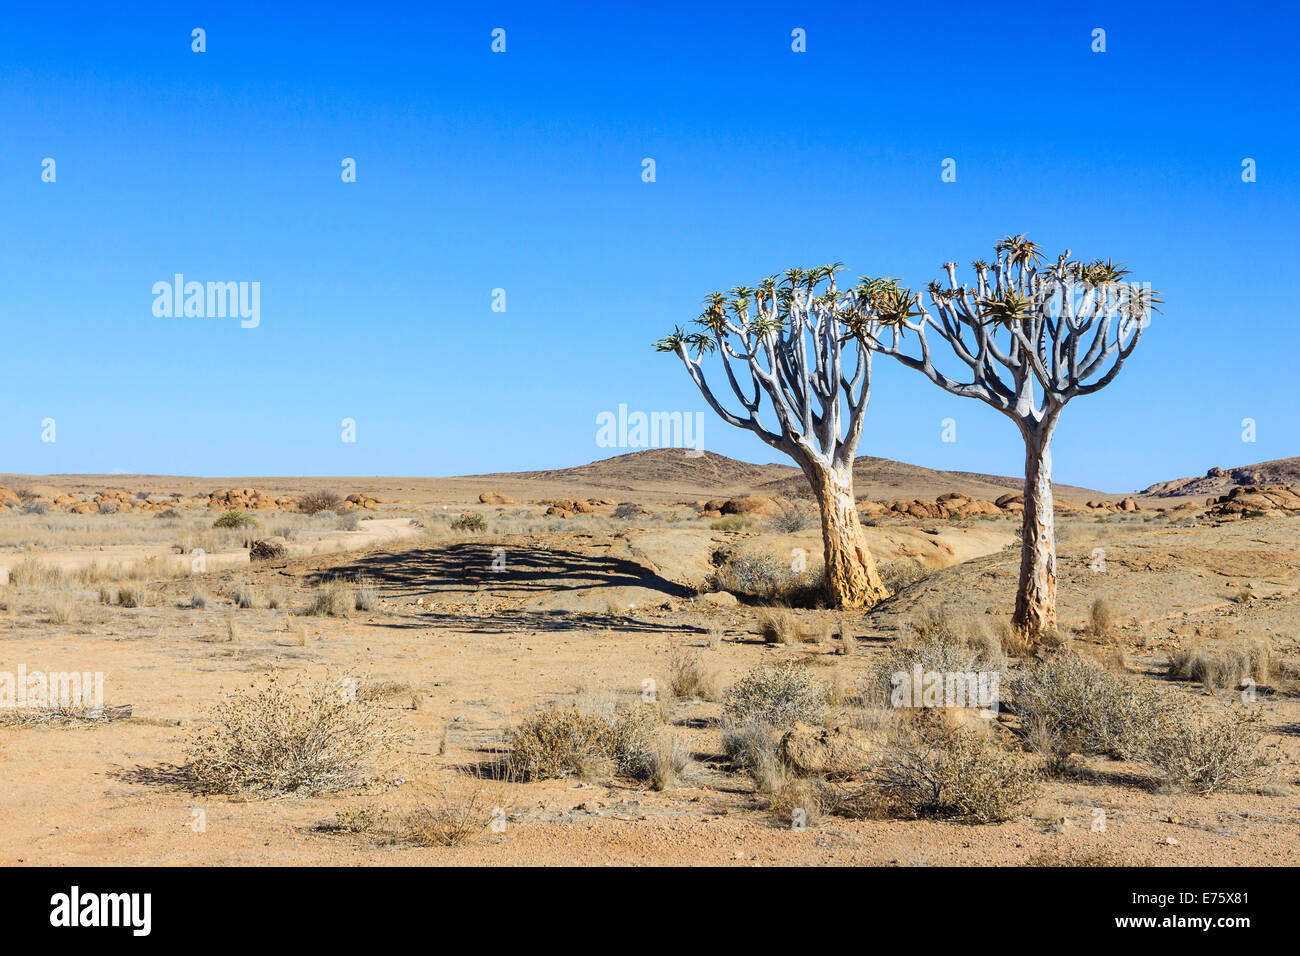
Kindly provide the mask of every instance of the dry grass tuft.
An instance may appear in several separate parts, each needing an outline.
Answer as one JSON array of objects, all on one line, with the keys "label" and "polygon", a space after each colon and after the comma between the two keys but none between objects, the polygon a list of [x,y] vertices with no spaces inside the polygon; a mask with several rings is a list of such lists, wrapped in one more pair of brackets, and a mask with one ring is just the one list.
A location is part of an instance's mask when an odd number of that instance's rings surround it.
[{"label": "dry grass tuft", "polygon": [[344,580],[331,580],[318,587],[306,607],[298,612],[304,615],[318,616],[347,617],[356,610],[356,600],[353,590]]},{"label": "dry grass tuft", "polygon": [[142,586],[135,584],[123,584],[117,588],[117,603],[123,608],[136,608],[145,606],[149,599],[147,590]]},{"label": "dry grass tuft", "polygon": [[498,796],[482,788],[477,788],[464,795],[454,795],[448,783],[441,788],[435,788],[429,800],[402,817],[403,834],[407,840],[421,846],[454,847],[469,845],[481,837],[495,817],[503,814]]},{"label": "dry grass tuft", "polygon": [[366,578],[358,578],[354,605],[357,612],[372,612],[378,607],[379,601],[378,592]]},{"label": "dry grass tuft", "polygon": [[1202,683],[1207,690],[1237,690],[1249,679],[1261,684],[1269,681],[1272,669],[1272,652],[1266,641],[1256,641],[1213,647],[1197,642],[1186,648],[1175,651],[1171,656],[1167,666],[1167,674],[1172,677]]},{"label": "dry grass tuft", "polygon": [[63,585],[65,578],[64,572],[56,567],[49,566],[30,558],[26,558],[14,565],[9,572],[9,585],[13,587],[39,589],[55,588]]},{"label": "dry grass tuft", "polygon": [[710,701],[716,700],[719,694],[717,674],[704,663],[700,654],[695,651],[683,651],[670,642],[669,657],[669,688],[673,696],[680,699],[696,699]]}]

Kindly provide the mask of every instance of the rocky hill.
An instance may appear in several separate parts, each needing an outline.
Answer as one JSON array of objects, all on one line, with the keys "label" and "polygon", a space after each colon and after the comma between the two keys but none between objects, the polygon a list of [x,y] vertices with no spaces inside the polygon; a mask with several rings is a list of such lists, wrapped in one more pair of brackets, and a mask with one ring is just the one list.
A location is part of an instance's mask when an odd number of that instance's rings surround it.
[{"label": "rocky hill", "polygon": [[1144,490],[1142,494],[1157,497],[1180,497],[1184,496],[1213,497],[1227,495],[1233,488],[1252,486],[1258,487],[1279,486],[1300,487],[1300,457],[1291,457],[1228,469],[1217,467],[1211,468],[1202,476],[1176,479],[1154,484]]}]

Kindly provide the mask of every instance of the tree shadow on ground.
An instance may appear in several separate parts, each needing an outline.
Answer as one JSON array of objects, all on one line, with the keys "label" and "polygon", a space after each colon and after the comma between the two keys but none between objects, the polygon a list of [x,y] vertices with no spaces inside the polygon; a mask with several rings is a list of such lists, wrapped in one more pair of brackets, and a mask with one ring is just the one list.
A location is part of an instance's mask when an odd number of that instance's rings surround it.
[{"label": "tree shadow on ground", "polygon": [[525,597],[546,592],[570,591],[598,587],[639,587],[659,591],[667,597],[688,597],[694,593],[690,588],[666,579],[642,565],[627,559],[521,545],[504,546],[481,542],[461,542],[442,547],[371,553],[355,560],[309,576],[310,583],[319,584],[332,579],[363,577],[387,597],[412,596],[440,590],[472,591],[483,587],[503,596]]},{"label": "tree shadow on ground", "polygon": [[518,611],[493,614],[476,614],[429,612],[409,615],[399,620],[376,620],[368,622],[368,626],[376,628],[400,628],[421,629],[441,627],[474,634],[506,634],[545,631],[612,631],[653,634],[702,635],[710,633],[706,628],[685,624],[671,625],[639,620],[621,615],[558,611]]}]

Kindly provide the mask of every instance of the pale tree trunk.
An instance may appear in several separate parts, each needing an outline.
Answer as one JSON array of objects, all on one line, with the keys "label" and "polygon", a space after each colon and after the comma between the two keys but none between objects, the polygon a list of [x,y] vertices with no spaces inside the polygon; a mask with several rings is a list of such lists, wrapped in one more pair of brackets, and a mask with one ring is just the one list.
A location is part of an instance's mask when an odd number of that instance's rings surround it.
[{"label": "pale tree trunk", "polygon": [[1029,643],[1038,643],[1045,633],[1056,627],[1056,594],[1057,576],[1050,443],[1054,420],[1037,429],[1025,429],[1026,457],[1020,577],[1012,626],[1014,631]]},{"label": "pale tree trunk", "polygon": [[852,469],[839,469],[815,463],[804,467],[819,503],[824,545],[825,578],[828,596],[833,606],[845,608],[869,608],[891,595],[879,575],[875,561],[868,548],[860,524],[853,492]]}]

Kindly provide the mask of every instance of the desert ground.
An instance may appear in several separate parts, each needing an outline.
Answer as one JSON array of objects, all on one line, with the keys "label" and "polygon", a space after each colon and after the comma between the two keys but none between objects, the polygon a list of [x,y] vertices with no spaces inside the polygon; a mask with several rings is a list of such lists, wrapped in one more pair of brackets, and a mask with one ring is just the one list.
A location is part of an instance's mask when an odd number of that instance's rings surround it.
[{"label": "desert ground", "polygon": [[[159,476],[0,476],[0,671],[104,673],[104,710],[81,714],[17,708],[0,715],[0,865],[557,865],[1297,865],[1300,855],[1300,498],[1269,484],[1277,469],[1170,482],[1127,497],[1058,486],[1059,632],[1051,653],[1071,654],[1108,678],[1173,696],[1199,716],[1247,706],[1262,759],[1258,772],[1205,793],[1179,785],[1145,758],[1070,751],[1054,770],[1014,706],[989,719],[963,712],[884,717],[872,693],[891,654],[939,629],[996,658],[1006,687],[1045,657],[1007,643],[1019,558],[1015,481],[861,460],[856,485],[867,540],[896,594],[871,611],[836,611],[736,583],[741,571],[770,554],[783,567],[802,552],[813,576],[822,554],[816,514],[789,470],[664,449],[560,471],[449,478],[178,478]],[[306,689],[346,686],[386,729],[372,778],[358,785],[275,793],[195,784],[195,742],[213,727],[217,707],[275,676]],[[959,813],[913,814],[825,796],[867,786],[830,766],[810,770],[828,737],[853,741],[868,777],[890,720],[931,721],[974,735],[1033,777],[1023,800],[1000,821],[975,822]],[[639,776],[604,763],[538,780],[511,771],[512,733],[554,705],[605,718],[650,703],[671,770]],[[729,691],[748,673],[792,661],[825,698],[821,724],[795,726],[776,775],[739,766],[726,740]],[[1229,658],[1249,658],[1249,682],[1201,680],[1171,671],[1170,661]],[[331,509],[303,514],[303,495],[327,497]]]}]

